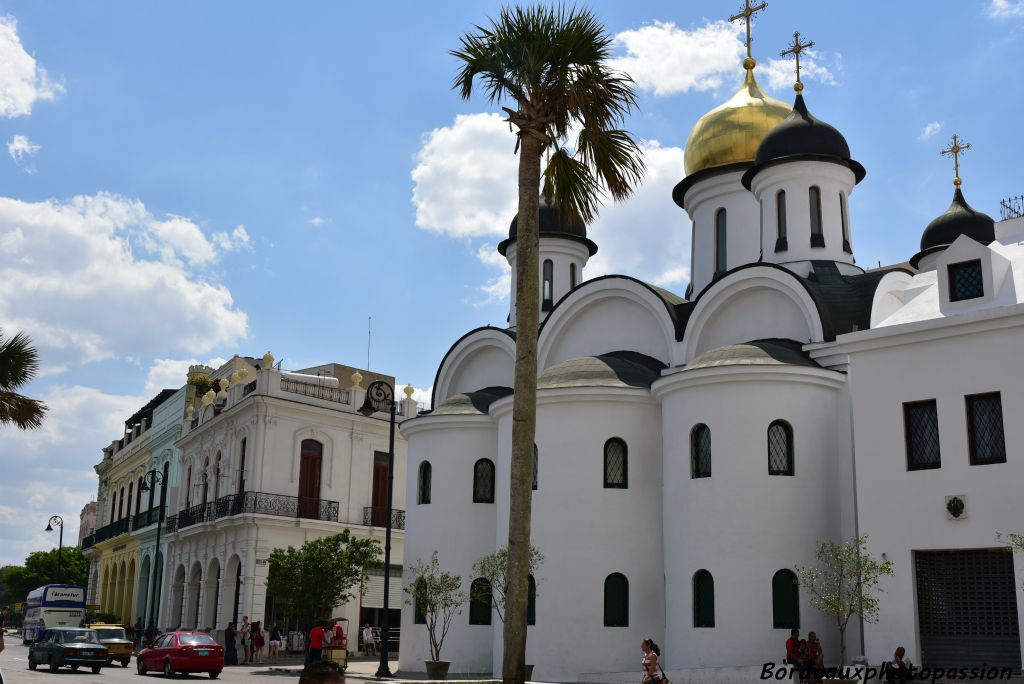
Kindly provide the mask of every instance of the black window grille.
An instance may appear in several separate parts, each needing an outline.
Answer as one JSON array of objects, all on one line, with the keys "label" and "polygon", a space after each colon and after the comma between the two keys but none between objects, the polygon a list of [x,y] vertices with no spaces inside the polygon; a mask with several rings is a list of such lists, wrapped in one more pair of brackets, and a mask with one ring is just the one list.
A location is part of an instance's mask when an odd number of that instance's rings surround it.
[{"label": "black window grille", "polygon": [[777,629],[799,629],[799,601],[797,580],[795,574],[786,568],[775,573],[772,579],[773,627]]},{"label": "black window grille", "polygon": [[473,497],[473,503],[494,503],[495,479],[495,467],[492,461],[488,459],[479,459],[474,466]]},{"label": "black window grille", "polygon": [[970,464],[977,465],[1006,462],[1006,453],[1000,392],[995,392],[966,397]]},{"label": "black window grille", "polygon": [[717,211],[715,219],[716,223],[715,228],[715,269],[716,273],[727,271],[727,214],[725,209],[722,208]]},{"label": "black window grille", "polygon": [[948,265],[949,295],[950,301],[959,301],[982,297],[984,293],[983,275],[981,261],[976,259],[969,261]]},{"label": "black window grille", "polygon": [[792,427],[784,421],[776,420],[770,424],[767,433],[767,439],[769,466],[769,475],[791,476],[794,474],[793,441]]},{"label": "black window grille", "polygon": [[536,625],[536,583],[534,578],[532,575],[528,575],[528,594],[527,617],[528,625]]},{"label": "black window grille", "polygon": [[419,473],[418,492],[418,503],[422,505],[431,504],[431,498],[432,472],[432,467],[429,462],[425,461],[420,465]]},{"label": "black window grille", "polygon": [[809,187],[809,209],[810,213],[811,247],[824,247],[822,218],[821,195],[820,189],[816,186]]},{"label": "black window grille", "polygon": [[542,308],[545,312],[553,307],[553,262],[550,260],[545,260],[542,267],[543,271],[542,286]]},{"label": "black window grille", "polygon": [[491,583],[485,578],[476,578],[471,585],[470,598],[469,625],[491,625],[492,590]]},{"label": "black window grille", "polygon": [[539,457],[538,448],[536,444],[534,444],[533,451],[533,463],[532,486],[532,490],[538,490],[538,477]]},{"label": "black window grille", "polygon": [[427,588],[426,581],[422,576],[416,580],[416,595],[414,603],[414,624],[426,624],[426,613],[425,596]]},{"label": "black window grille", "polygon": [[577,268],[575,263],[570,263],[570,289],[574,289],[577,285]]},{"label": "black window grille", "polygon": [[613,573],[606,578],[604,585],[604,627],[627,627],[629,612],[629,592],[628,581],[625,576],[619,573]]},{"label": "black window grille", "polygon": [[604,488],[628,488],[628,456],[627,447],[624,441],[618,438],[611,438],[604,445]]},{"label": "black window grille", "polygon": [[691,435],[691,452],[692,478],[711,477],[711,438],[710,429],[704,424],[699,424],[693,428]]},{"label": "black window grille", "polygon": [[936,401],[932,400],[904,403],[904,422],[908,470],[915,470],[941,467],[939,434]]},{"label": "black window grille", "polygon": [[709,571],[702,569],[696,572],[693,577],[693,626],[700,628],[711,628],[715,626],[714,600],[714,580]]},{"label": "black window grille", "polygon": [[848,213],[846,197],[845,193],[839,192],[839,199],[842,230],[843,250],[848,253],[852,254],[852,247],[850,242],[850,238],[848,220]]}]

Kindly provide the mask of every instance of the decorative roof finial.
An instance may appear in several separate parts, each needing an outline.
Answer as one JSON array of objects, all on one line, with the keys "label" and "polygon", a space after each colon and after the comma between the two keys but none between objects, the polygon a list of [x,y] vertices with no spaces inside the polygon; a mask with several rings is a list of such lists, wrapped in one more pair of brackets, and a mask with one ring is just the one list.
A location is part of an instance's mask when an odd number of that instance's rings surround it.
[{"label": "decorative roof finial", "polygon": [[745,22],[746,36],[745,46],[747,55],[743,62],[744,68],[748,71],[752,71],[756,64],[756,60],[752,57],[751,46],[752,41],[751,32],[752,19],[755,14],[763,10],[767,7],[767,2],[762,2],[755,6],[751,6],[751,0],[744,0],[744,5],[740,12],[729,18],[730,22],[734,22],[741,19]]},{"label": "decorative roof finial", "polygon": [[815,44],[813,40],[809,40],[805,43],[800,43],[800,35],[798,31],[793,34],[794,38],[792,43],[787,50],[780,52],[780,57],[785,57],[788,55],[794,55],[796,66],[796,81],[793,89],[798,93],[802,92],[803,86],[800,77],[800,53],[806,49],[812,48]]},{"label": "decorative roof finial", "polygon": [[955,187],[959,187],[962,182],[959,176],[959,156],[967,150],[971,148],[971,144],[960,140],[957,134],[953,133],[951,144],[946,148],[940,150],[940,154],[947,157],[952,156],[954,160],[955,172],[955,177],[953,183]]}]

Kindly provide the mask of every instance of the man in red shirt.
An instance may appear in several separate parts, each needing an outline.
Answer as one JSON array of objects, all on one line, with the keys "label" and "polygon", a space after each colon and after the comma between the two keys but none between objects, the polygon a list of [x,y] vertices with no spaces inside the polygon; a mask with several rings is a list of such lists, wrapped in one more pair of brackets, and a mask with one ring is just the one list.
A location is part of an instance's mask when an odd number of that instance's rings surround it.
[{"label": "man in red shirt", "polygon": [[809,669],[811,663],[806,660],[802,657],[800,649],[799,629],[792,629],[790,638],[786,642],[786,664],[792,665],[800,675],[801,680],[805,678],[805,674]]},{"label": "man in red shirt", "polygon": [[339,649],[347,649],[347,644],[345,638],[344,630],[342,624],[336,621],[332,621],[333,631],[331,639],[332,648]]},{"label": "man in red shirt", "polygon": [[320,623],[317,623],[310,632],[309,649],[309,665],[320,661],[322,656],[322,651],[324,646],[325,636],[325,632]]}]

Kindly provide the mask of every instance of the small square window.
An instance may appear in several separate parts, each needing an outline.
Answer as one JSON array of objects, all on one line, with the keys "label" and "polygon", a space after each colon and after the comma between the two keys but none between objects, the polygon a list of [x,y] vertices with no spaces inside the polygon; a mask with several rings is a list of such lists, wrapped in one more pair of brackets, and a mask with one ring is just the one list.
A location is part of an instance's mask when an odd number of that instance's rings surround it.
[{"label": "small square window", "polygon": [[951,302],[959,301],[977,298],[984,296],[984,287],[981,261],[977,259],[970,261],[948,265],[949,291],[949,298]]}]

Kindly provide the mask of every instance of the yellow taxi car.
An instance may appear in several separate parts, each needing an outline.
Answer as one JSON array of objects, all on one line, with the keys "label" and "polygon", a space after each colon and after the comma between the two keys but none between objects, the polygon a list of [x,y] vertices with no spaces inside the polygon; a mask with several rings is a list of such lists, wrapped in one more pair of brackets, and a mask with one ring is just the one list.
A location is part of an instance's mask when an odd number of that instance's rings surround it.
[{"label": "yellow taxi car", "polygon": [[87,626],[97,632],[100,643],[107,648],[109,657],[107,662],[109,666],[115,661],[120,662],[121,666],[126,668],[129,664],[134,650],[134,642],[127,637],[125,626],[117,624],[94,623]]}]

